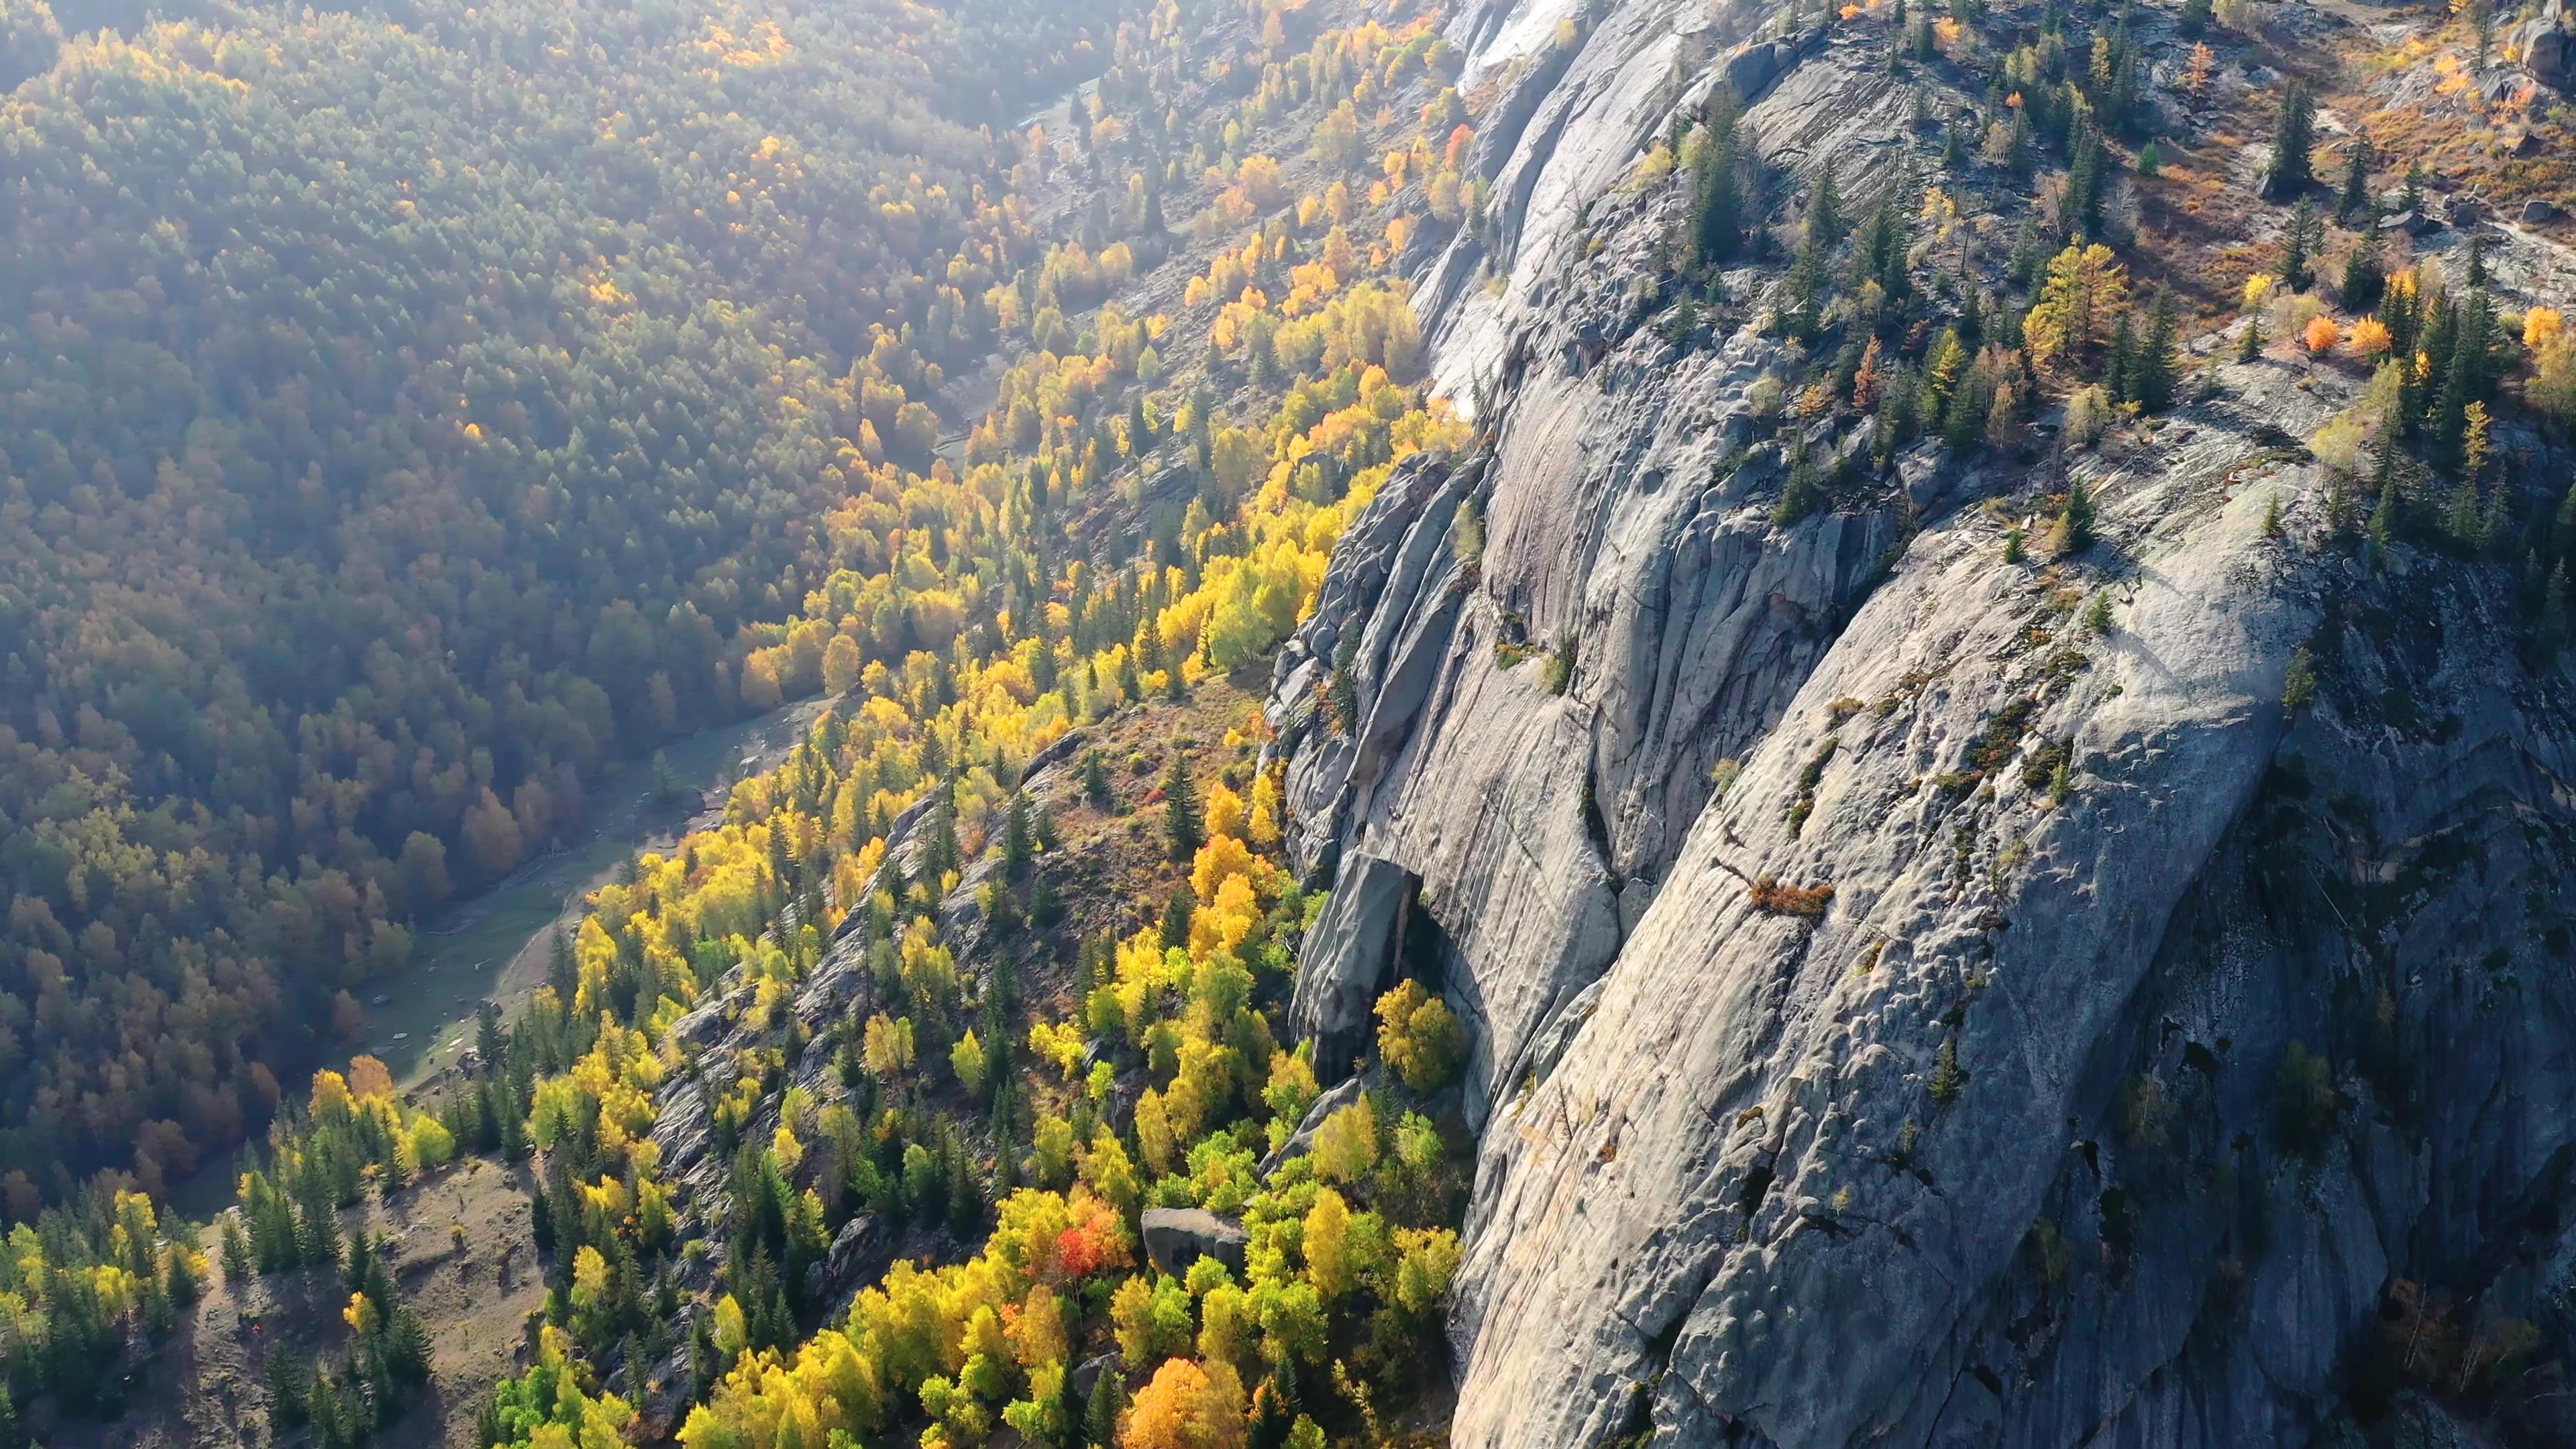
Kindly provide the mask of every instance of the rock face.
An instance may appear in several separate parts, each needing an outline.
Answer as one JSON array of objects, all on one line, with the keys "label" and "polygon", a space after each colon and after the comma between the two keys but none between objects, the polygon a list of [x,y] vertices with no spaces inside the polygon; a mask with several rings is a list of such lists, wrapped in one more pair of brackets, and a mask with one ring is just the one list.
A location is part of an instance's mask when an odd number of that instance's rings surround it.
[{"label": "rock face", "polygon": [[[2350,1435],[2353,1396],[2442,1391],[2376,1356],[2418,1285],[2487,1325],[2531,1323],[2543,1358],[2568,1344],[2576,1149],[2576,690],[2565,667],[2528,668],[2506,573],[2406,552],[2375,567],[2319,538],[2329,482],[2300,443],[2354,395],[2351,383],[2276,361],[2233,367],[2150,441],[2071,463],[2101,505],[2101,540],[2071,558],[2004,564],[2002,530],[2035,511],[2043,467],[1905,457],[1896,478],[1778,526],[1782,460],[1750,423],[1754,382],[1784,359],[1750,326],[1686,347],[1634,322],[1678,201],[1616,192],[1602,177],[1750,52],[1707,54],[1694,80],[1663,84],[1685,43],[1708,50],[1702,6],[1621,3],[1595,21],[1494,169],[1521,208],[1501,296],[1443,286],[1445,258],[1418,293],[1443,380],[1479,401],[1491,443],[1474,461],[1391,481],[1346,535],[1315,613],[1282,657],[1269,711],[1288,770],[1298,859],[1337,887],[1300,967],[1297,1030],[1336,1041],[1418,940],[1474,1039],[1466,1102],[1483,1142],[1452,1319],[1459,1446],[2308,1443]],[[1907,100],[1872,61],[1834,43],[1770,70],[1743,123],[1777,165],[1836,165],[1852,196],[1893,171]],[[1525,28],[1470,11],[1453,34],[1492,70]],[[2523,1432],[2567,1443],[2576,1420],[2545,1406]],[[2325,681],[2300,709],[2284,705],[2293,673]]]},{"label": "rock face", "polygon": [[1335,1077],[1367,1044],[1373,1003],[1389,984],[1412,903],[1414,884],[1411,875],[1391,862],[1368,856],[1354,856],[1340,873],[1326,907],[1301,949],[1299,974],[1290,1014],[1291,1030],[1298,1039],[1316,1042],[1315,1061],[1320,1071]]}]

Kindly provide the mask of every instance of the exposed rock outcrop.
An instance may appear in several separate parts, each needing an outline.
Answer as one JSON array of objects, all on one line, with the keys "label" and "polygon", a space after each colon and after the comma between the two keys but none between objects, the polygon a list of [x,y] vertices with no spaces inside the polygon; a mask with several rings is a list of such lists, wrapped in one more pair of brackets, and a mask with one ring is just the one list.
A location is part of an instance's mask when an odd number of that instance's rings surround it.
[{"label": "exposed rock outcrop", "polygon": [[[1502,295],[1428,282],[1419,297],[1447,385],[1479,399],[1491,444],[1473,463],[1392,481],[1350,530],[1271,697],[1302,863],[1335,871],[1337,894],[1301,965],[1296,1029],[1332,1042],[1419,931],[1474,1042],[1466,1103],[1483,1142],[1453,1318],[1459,1446],[2301,1443],[2341,1435],[2356,1397],[2413,1392],[2376,1347],[2412,1283],[2567,1343],[2576,1129],[2570,882],[2576,882],[2576,701],[2564,666],[2526,666],[2508,577],[2407,551],[2370,563],[2320,537],[2331,485],[2300,443],[2354,394],[2350,381],[2281,361],[2232,367],[2150,440],[2073,464],[2101,505],[2103,540],[2067,560],[2003,563],[2003,527],[2033,520],[2044,469],[2022,460],[1964,468],[1921,453],[1801,522],[1773,522],[1785,462],[1750,423],[1755,381],[1787,360],[1754,326],[1686,345],[1649,326],[1673,202],[1613,188],[1625,161],[1750,49],[1669,85],[1672,57],[1706,41],[1698,6],[1622,4],[1596,17],[1494,172],[1525,214],[1493,266]],[[1743,125],[1775,164],[1812,173],[1830,155],[1857,195],[1898,168],[1905,99],[1870,58],[1835,41],[1765,75]],[[2312,703],[2284,704],[2294,667],[2326,679]],[[1518,33],[1470,14],[1461,41]]]},{"label": "exposed rock outcrop", "polygon": [[1412,902],[1415,882],[1408,872],[1388,861],[1359,854],[1344,864],[1325,910],[1305,939],[1289,1021],[1296,1039],[1315,1042],[1314,1059],[1319,1072],[1336,1079],[1345,1074],[1343,1067],[1366,1047],[1373,1003],[1389,985]]},{"label": "exposed rock outcrop", "polygon": [[1238,1273],[1242,1271],[1250,1238],[1239,1222],[1202,1209],[1146,1208],[1139,1225],[1147,1255],[1159,1270],[1177,1276],[1184,1275],[1200,1258],[1215,1257]]}]

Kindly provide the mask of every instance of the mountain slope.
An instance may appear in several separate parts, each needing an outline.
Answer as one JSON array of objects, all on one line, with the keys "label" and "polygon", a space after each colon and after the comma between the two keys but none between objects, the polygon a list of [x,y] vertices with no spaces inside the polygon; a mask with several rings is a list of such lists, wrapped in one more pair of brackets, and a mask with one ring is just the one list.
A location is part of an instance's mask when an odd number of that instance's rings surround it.
[{"label": "mountain slope", "polygon": [[[2227,1443],[2307,1437],[2435,1400],[2543,1443],[2571,1430],[2551,1394],[2567,1340],[2561,1219],[2576,1095],[2566,1058],[2576,692],[2531,644],[2527,583],[2427,544],[2354,547],[2357,488],[2302,444],[2362,397],[2361,377],[2283,351],[2216,369],[2164,425],[2129,429],[2053,477],[2045,440],[1958,457],[1927,442],[1840,475],[1821,514],[1782,524],[1794,457],[1865,457],[1883,421],[1834,408],[1781,430],[1756,387],[1813,365],[1771,327],[1782,267],[1728,270],[1713,324],[1666,279],[1687,197],[1629,180],[1637,158],[1739,82],[1743,131],[1808,210],[1829,163],[1855,216],[1912,171],[2011,213],[2026,203],[1937,162],[1938,130],[1908,116],[1918,86],[1944,117],[1973,98],[1939,62],[1897,79],[1869,17],[1775,42],[1686,6],[1624,5],[1591,16],[1534,65],[1506,58],[1546,17],[1464,17],[1477,73],[1517,74],[1518,144],[1487,153],[1515,222],[1453,243],[1419,297],[1447,385],[1476,394],[1490,443],[1482,459],[1384,492],[1344,539],[1315,615],[1282,657],[1271,701],[1308,867],[1334,873],[1340,929],[1315,932],[1301,964],[1298,1029],[1330,1042],[1404,960],[1429,958],[1477,1040],[1469,1090],[1483,1142],[1451,1337],[1462,1367],[1455,1443]],[[2508,305],[2567,300],[2546,240],[2507,230],[2487,242]],[[2567,456],[2527,429],[2513,513],[2548,535]],[[2035,540],[2073,483],[2095,501],[2099,540],[2051,559]],[[1338,682],[1354,699],[1346,732],[1323,701]],[[1958,266],[1934,237],[1915,267]],[[2149,19],[2156,55],[2189,51]]]}]

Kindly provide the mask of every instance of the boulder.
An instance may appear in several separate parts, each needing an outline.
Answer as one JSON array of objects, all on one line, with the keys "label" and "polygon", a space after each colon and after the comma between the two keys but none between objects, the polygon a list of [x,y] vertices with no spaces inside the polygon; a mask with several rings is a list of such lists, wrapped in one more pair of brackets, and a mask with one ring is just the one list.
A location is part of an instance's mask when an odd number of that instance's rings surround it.
[{"label": "boulder", "polygon": [[2520,55],[2523,67],[2542,83],[2564,92],[2576,94],[2576,32],[2565,29],[2558,23],[2545,17],[2527,23],[2512,33],[2510,47]]},{"label": "boulder", "polygon": [[1102,1353],[1084,1360],[1072,1370],[1069,1376],[1069,1385],[1075,1400],[1087,1402],[1101,1375],[1116,1372],[1117,1357],[1115,1353]]},{"label": "boulder", "polygon": [[1249,1237],[1238,1221],[1201,1209],[1148,1208],[1142,1215],[1142,1235],[1149,1258],[1159,1270],[1180,1277],[1202,1257],[1214,1256],[1240,1275],[1243,1270]]},{"label": "boulder", "polygon": [[1027,762],[1020,775],[1020,784],[1026,785],[1042,771],[1050,766],[1074,757],[1088,743],[1089,731],[1074,728],[1042,749]]},{"label": "boulder", "polygon": [[2525,202],[2520,213],[2520,221],[2525,224],[2543,223],[2556,219],[2562,211],[2556,204],[2545,199],[2534,198]]},{"label": "boulder", "polygon": [[1324,911],[1304,940],[1289,1020],[1294,1038],[1314,1043],[1313,1059],[1320,1078],[1338,1082],[1368,1042],[1372,1008],[1389,983],[1417,885],[1413,875],[1391,861],[1357,851],[1345,856]]},{"label": "boulder", "polygon": [[1311,1151],[1314,1138],[1323,1123],[1336,1112],[1355,1103],[1367,1088],[1371,1073],[1353,1077],[1326,1091],[1312,1104],[1291,1136],[1276,1150],[1263,1159],[1258,1170],[1265,1180],[1287,1162]]},{"label": "boulder", "polygon": [[824,1306],[824,1321],[837,1320],[859,1289],[879,1279],[892,1261],[892,1233],[873,1213],[861,1211],[844,1224],[835,1237],[824,1259],[807,1266],[805,1283],[807,1304]]}]

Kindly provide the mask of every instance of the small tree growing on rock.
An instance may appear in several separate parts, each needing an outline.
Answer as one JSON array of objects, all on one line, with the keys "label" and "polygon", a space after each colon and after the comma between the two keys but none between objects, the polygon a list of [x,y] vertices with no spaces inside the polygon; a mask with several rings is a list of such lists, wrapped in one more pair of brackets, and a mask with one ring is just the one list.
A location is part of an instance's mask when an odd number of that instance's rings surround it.
[{"label": "small tree growing on rock", "polygon": [[1420,982],[1407,980],[1378,1000],[1375,1010],[1379,1019],[1378,1042],[1382,1060],[1416,1092],[1436,1091],[1453,1077],[1464,1057],[1463,1031],[1443,999],[1429,994]]}]

